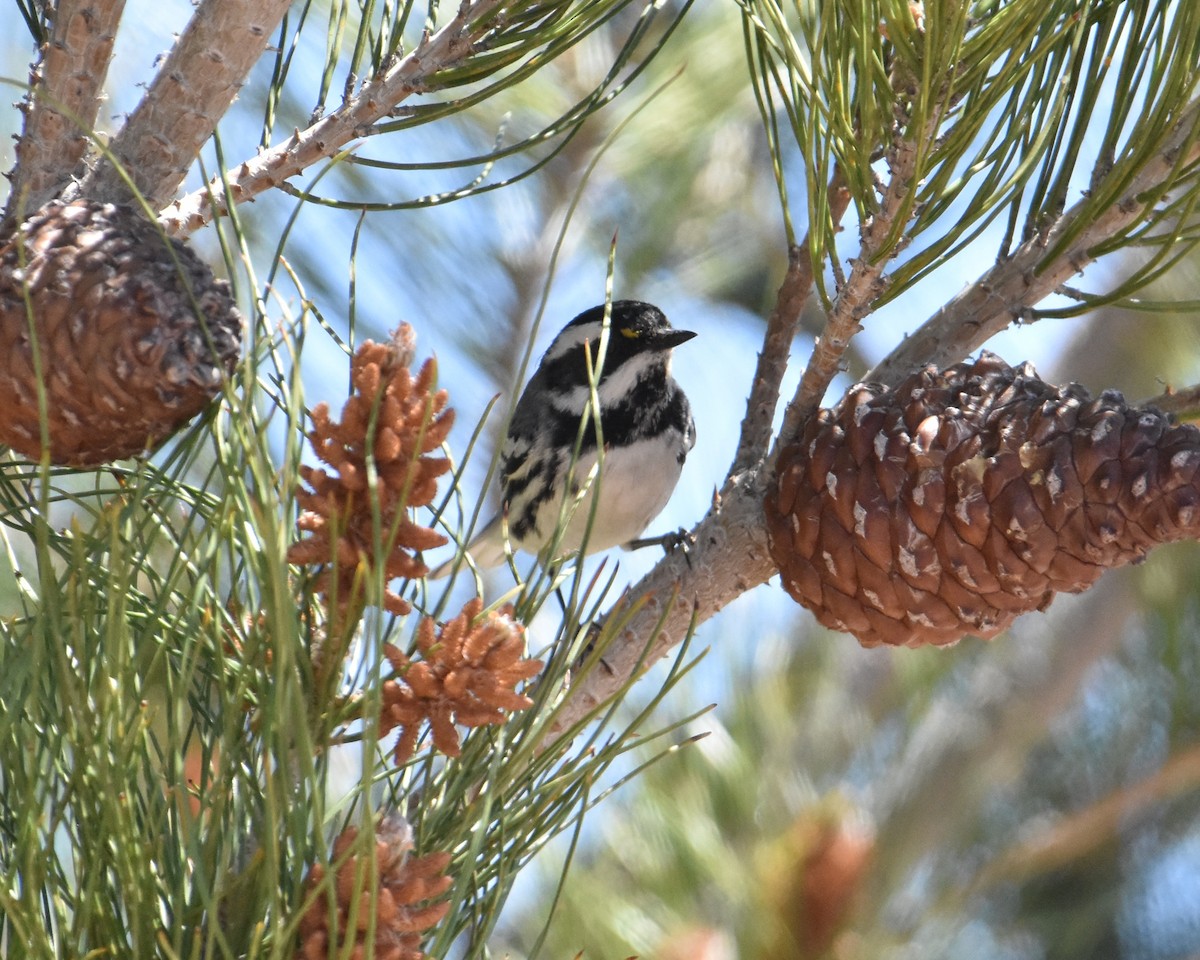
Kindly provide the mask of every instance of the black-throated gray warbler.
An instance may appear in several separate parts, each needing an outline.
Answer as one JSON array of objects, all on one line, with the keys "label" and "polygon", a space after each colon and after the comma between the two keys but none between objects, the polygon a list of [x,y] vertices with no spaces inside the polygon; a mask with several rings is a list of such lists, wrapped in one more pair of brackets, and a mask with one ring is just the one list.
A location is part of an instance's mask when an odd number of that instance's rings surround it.
[{"label": "black-throated gray warbler", "polygon": [[[601,371],[595,372],[606,306],[600,305],[583,312],[566,325],[549,347],[518,401],[501,454],[502,511],[466,547],[478,567],[497,566],[505,557],[505,518],[510,544],[534,554],[547,552],[563,512],[563,496],[569,485],[575,502],[568,503],[566,525],[550,560],[579,552],[586,533],[588,554],[632,542],[664,508],[678,481],[685,458],[695,442],[695,428],[687,396],[669,373],[672,349],[695,336],[691,331],[673,329],[661,309],[633,299],[611,303],[610,327]],[[577,459],[573,459],[584,413],[591,408],[591,380],[595,380],[604,456],[597,457],[597,433],[594,415],[584,431]],[[445,575],[452,565],[448,561],[430,575],[435,578]],[[598,491],[599,501],[592,521],[592,499]]]}]

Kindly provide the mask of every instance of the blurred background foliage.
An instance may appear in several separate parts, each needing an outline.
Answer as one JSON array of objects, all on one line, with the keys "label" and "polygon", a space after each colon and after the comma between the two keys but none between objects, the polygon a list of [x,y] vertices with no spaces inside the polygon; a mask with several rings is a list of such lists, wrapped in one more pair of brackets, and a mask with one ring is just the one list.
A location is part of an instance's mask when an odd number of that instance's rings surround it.
[{"label": "blurred background foliage", "polygon": [[[655,729],[717,704],[676,733],[677,746],[591,813],[576,846],[560,839],[525,872],[491,940],[490,956],[747,960],[808,957],[1133,958],[1200,958],[1200,549],[1189,543],[1158,550],[1142,567],[1108,574],[1093,591],[1022,619],[1007,636],[943,650],[861,650],[850,638],[827,634],[772,586],[746,596],[701,629],[692,649],[709,648],[704,660],[656,706]],[[442,169],[439,165],[533,135],[596,89],[643,10],[627,6],[585,40],[502,94],[448,120],[365,141],[310,188],[339,207],[272,192],[240,212],[248,258],[261,272],[287,263],[297,280],[271,291],[295,313],[315,316],[300,368],[306,403],[345,396],[345,344],[383,335],[400,319],[412,322],[461,415],[450,448],[462,451],[492,395],[514,390],[529,343],[535,357],[566,318],[602,298],[608,246],[617,233],[616,293],[659,301],[676,323],[702,333],[677,359],[676,373],[695,400],[701,440],[662,526],[688,525],[701,515],[731,456],[759,337],[787,256],[770,144],[760,119],[735,2],[664,3],[640,53],[657,52],[627,92],[572,134],[522,155]],[[1011,362],[1032,359],[1046,378],[1121,389],[1137,399],[1200,380],[1193,252],[1139,296],[1188,308],[1147,311],[1125,304],[1013,328],[991,345]],[[307,4],[313,27],[292,35],[290,81],[273,102],[274,63],[263,63],[220,128],[224,158],[248,157],[270,127],[276,140],[322,105],[327,33],[341,6]],[[987,227],[931,282],[913,283],[873,316],[834,395],[994,258],[1008,226]],[[127,111],[190,5],[129,6],[110,78],[111,116]],[[295,433],[263,416],[260,492],[285,499],[270,462],[292,462]],[[176,660],[223,637],[195,608],[153,654]],[[0,75],[20,85],[29,63],[29,37],[15,27],[0,38]],[[536,173],[507,188],[444,204],[421,199],[518,175],[534,157],[546,160]],[[780,162],[800,232],[808,191],[799,159]],[[1089,289],[1103,289],[1142,264],[1122,253],[1089,272]],[[9,562],[0,579],[0,615],[16,618],[21,587]],[[464,472],[463,496],[482,495],[488,448]],[[654,558],[621,556],[620,582],[632,581]],[[172,570],[161,541],[150,538],[147,566]],[[245,531],[225,542],[231,554],[263,548]],[[660,742],[610,772],[614,778],[663,749]],[[10,650],[3,669],[11,671],[43,669]],[[858,225],[851,216],[835,245],[850,250]],[[256,574],[264,596],[279,570],[266,563]],[[828,2],[796,5],[817,24]],[[0,114],[0,132],[18,132],[16,111]],[[9,811],[19,781],[7,770],[4,789]],[[152,891],[140,921],[153,941]],[[194,241],[219,257],[213,228]],[[804,335],[797,340],[792,377],[809,350]],[[484,426],[484,448],[495,444],[498,416]],[[248,575],[235,558],[216,579]],[[277,704],[281,724],[302,705]],[[547,273],[569,211],[553,278]],[[24,828],[10,817],[0,827],[14,836]],[[215,556],[221,539],[196,535]],[[239,690],[235,675],[210,679]],[[1014,18],[1035,5],[1012,2]],[[255,286],[242,274],[243,300]]]}]

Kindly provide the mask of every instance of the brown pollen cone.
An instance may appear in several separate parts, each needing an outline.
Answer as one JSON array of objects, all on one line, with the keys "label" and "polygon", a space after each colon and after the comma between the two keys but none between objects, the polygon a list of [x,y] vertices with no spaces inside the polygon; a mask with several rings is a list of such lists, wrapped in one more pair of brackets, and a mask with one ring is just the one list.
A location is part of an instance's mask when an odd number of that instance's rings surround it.
[{"label": "brown pollen cone", "polygon": [[131,208],[82,200],[70,203],[53,200],[0,241],[0,442],[31,458],[39,457],[43,448],[38,386],[43,384],[50,461],[77,466],[97,465],[142,453],[202,410],[217,395],[239,354],[242,322],[225,281],[214,279],[210,270],[184,243],[164,237],[156,226]]},{"label": "brown pollen cone", "polygon": [[1158,409],[1130,407],[1115,390],[1094,397],[1077,383],[1057,388],[1041,380],[1027,363],[1014,369],[986,351],[976,361],[915,373],[891,391],[877,384],[857,384],[836,407],[811,419],[799,441],[782,450],[765,506],[771,553],[787,591],[825,626],[854,634],[865,646],[947,644],[969,634],[990,639],[1026,611],[1046,608],[1056,592],[1083,592],[1106,570],[1142,559],[1154,545],[1200,536],[1200,429],[1175,423]]},{"label": "brown pollen cone", "polygon": [[[407,856],[412,847],[411,832],[404,820],[395,825],[386,820],[377,828],[373,866],[359,854],[346,855],[357,837],[357,829],[348,827],[334,842],[333,861],[338,867],[328,895],[315,898],[300,920],[297,960],[324,960],[331,956],[366,956],[368,930],[374,922],[374,957],[378,960],[422,960],[425,956],[420,947],[425,931],[439,922],[449,910],[449,902],[424,903],[445,893],[453,884],[453,877],[443,875],[451,860],[449,853],[435,853],[415,858]],[[304,887],[309,892],[324,882],[328,871],[320,864],[312,865]],[[330,896],[335,900],[332,913],[337,925],[331,929]],[[373,875],[379,879],[376,889],[372,892]],[[331,951],[331,941],[336,941],[337,954]]]},{"label": "brown pollen cone", "polygon": [[[411,327],[402,324],[389,343],[364,342],[351,360],[352,393],[344,405],[340,421],[332,419],[325,403],[312,409],[313,431],[308,435],[315,454],[332,470],[302,466],[300,474],[309,487],[296,493],[303,511],[297,526],[312,535],[291,545],[287,556],[290,563],[323,565],[315,586],[317,591],[336,600],[336,613],[347,610],[362,599],[360,565],[383,568],[385,582],[398,578],[412,579],[424,576],[428,569],[416,554],[447,542],[444,536],[411,520],[408,509],[432,504],[437,492],[437,479],[451,468],[448,458],[430,455],[443,443],[453,423],[453,411],[446,408],[448,392],[433,389],[437,365],[429,359],[415,376],[410,371],[416,341]],[[382,600],[386,611],[407,614],[410,604],[389,589]],[[372,467],[376,477],[374,489],[369,485]]]},{"label": "brown pollen cone", "polygon": [[462,748],[455,724],[470,727],[505,723],[505,711],[525,710],[534,704],[530,698],[515,691],[515,686],[540,672],[543,661],[524,658],[525,646],[524,627],[513,618],[513,607],[507,606],[478,621],[483,602],[477,598],[468,602],[460,614],[435,632],[434,620],[425,617],[417,628],[417,646],[422,658],[415,662],[393,645],[385,645],[383,652],[395,674],[383,684],[379,735],[383,736],[398,726],[402,729],[393,753],[396,764],[402,764],[412,757],[423,723],[429,721],[434,748],[449,756],[458,756]]}]

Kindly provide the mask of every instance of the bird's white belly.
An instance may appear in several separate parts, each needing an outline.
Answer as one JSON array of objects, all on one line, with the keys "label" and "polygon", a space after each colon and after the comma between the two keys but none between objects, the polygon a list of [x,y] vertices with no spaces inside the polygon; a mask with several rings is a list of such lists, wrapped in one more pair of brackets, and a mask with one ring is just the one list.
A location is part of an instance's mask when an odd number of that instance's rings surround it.
[{"label": "bird's white belly", "polygon": [[[567,510],[572,511],[556,556],[578,552],[590,521],[592,525],[587,542],[587,553],[598,552],[637,538],[666,505],[678,481],[682,466],[676,453],[679,445],[660,438],[656,440],[642,440],[628,446],[609,449],[604,456],[602,473],[588,486],[585,495],[568,498]],[[536,525],[544,542],[550,538],[560,515],[561,498],[553,498],[541,507]],[[575,467],[576,487],[584,487],[596,462],[595,452],[581,456]],[[592,501],[598,494],[599,502],[592,522]]]}]

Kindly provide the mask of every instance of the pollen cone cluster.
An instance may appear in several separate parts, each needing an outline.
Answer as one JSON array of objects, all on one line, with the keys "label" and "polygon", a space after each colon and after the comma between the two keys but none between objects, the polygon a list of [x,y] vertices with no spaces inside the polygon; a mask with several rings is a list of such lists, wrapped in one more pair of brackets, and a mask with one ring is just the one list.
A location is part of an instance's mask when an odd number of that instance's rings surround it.
[{"label": "pollen cone cluster", "polygon": [[[443,875],[452,858],[445,852],[414,858],[407,857],[412,847],[411,832],[406,822],[398,818],[396,824],[386,820],[377,828],[373,865],[358,854],[347,855],[357,837],[357,831],[350,827],[335,840],[332,862],[338,866],[329,896],[319,896],[313,901],[300,921],[297,960],[325,960],[332,956],[357,958],[372,955],[378,960],[421,960],[425,955],[420,949],[424,931],[438,923],[449,910],[449,902],[425,903],[450,889],[454,878]],[[306,880],[306,891],[312,891],[328,880],[325,868],[318,864],[312,867]],[[374,951],[369,954],[367,940],[372,922],[374,926]],[[372,898],[371,884],[377,875],[378,885]]]},{"label": "pollen cone cluster", "polygon": [[914,374],[892,391],[874,384],[856,384],[836,408],[811,420],[799,442],[780,452],[775,485],[765,500],[771,553],[787,591],[828,627],[853,633],[863,644],[947,644],[968,634],[990,639],[1023,612],[1047,607],[1056,592],[1084,591],[1107,569],[1141,559],[1154,545],[1200,536],[1200,429],[1174,423],[1158,409],[1130,407],[1119,393],[1109,390],[1094,398],[1078,384],[1056,387],[1042,381],[1028,364],[1013,368],[986,352],[976,361]]},{"label": "pollen cone cluster", "polygon": [[[352,393],[344,405],[340,421],[331,418],[327,404],[318,404],[312,411],[313,428],[308,437],[315,453],[331,470],[302,466],[300,475],[310,488],[296,493],[303,512],[297,526],[312,535],[292,545],[287,556],[291,563],[324,565],[315,586],[342,611],[361,600],[364,572],[382,567],[385,581],[423,577],[428,569],[415,553],[444,544],[447,538],[411,520],[406,510],[431,504],[437,493],[437,479],[451,468],[447,458],[429,455],[443,443],[454,421],[445,390],[433,391],[437,365],[429,359],[414,377],[410,371],[416,341],[411,327],[402,324],[389,343],[364,342],[351,361]],[[395,614],[406,614],[411,606],[395,592],[385,591],[383,608]],[[369,458],[374,460],[375,484],[370,486]]]},{"label": "pollen cone cluster", "polygon": [[417,630],[417,646],[423,658],[415,662],[390,643],[383,651],[395,674],[383,684],[380,737],[399,726],[402,730],[393,754],[398,765],[411,758],[424,722],[429,721],[434,747],[448,756],[459,756],[461,745],[455,724],[470,727],[504,723],[506,711],[528,709],[534,701],[515,691],[516,685],[538,673],[543,665],[540,660],[525,659],[524,627],[513,618],[511,606],[492,613],[477,622],[482,608],[482,600],[470,600],[461,613],[436,631],[433,619],[424,618]]},{"label": "pollen cone cluster", "polygon": [[52,462],[82,466],[100,464],[141,453],[201,411],[218,394],[224,377],[232,370],[239,352],[242,322],[224,281],[214,279],[208,267],[182,242],[164,238],[155,225],[130,208],[111,204],[52,201],[0,241],[0,442],[34,459],[42,453],[39,393],[44,394],[49,456]]}]

